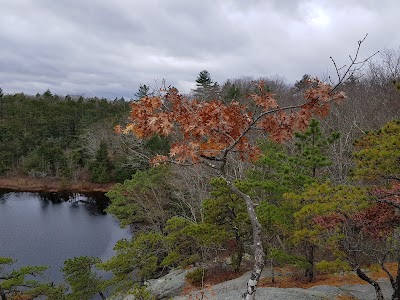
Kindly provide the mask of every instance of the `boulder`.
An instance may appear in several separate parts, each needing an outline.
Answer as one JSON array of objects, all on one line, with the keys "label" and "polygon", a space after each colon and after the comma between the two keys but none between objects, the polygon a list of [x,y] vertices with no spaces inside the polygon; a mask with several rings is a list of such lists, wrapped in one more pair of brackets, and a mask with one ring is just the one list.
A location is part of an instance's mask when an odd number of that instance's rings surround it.
[{"label": "boulder", "polygon": [[126,294],[119,294],[112,296],[106,299],[109,300],[135,300],[134,295]]},{"label": "boulder", "polygon": [[166,275],[157,279],[149,280],[145,283],[149,291],[159,299],[168,299],[179,295],[182,293],[183,289],[186,284],[185,277],[187,273],[195,269],[186,270],[178,269],[172,271]]}]

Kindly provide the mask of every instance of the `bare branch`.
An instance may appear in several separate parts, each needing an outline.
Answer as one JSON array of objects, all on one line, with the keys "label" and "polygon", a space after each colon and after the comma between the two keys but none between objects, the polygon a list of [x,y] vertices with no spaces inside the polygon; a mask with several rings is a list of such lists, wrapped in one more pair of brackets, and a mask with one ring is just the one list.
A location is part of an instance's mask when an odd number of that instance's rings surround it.
[{"label": "bare branch", "polygon": [[[341,70],[347,66],[345,65],[339,68],[338,68],[334,59],[331,56],[330,58],[332,61],[337,75],[338,81],[331,91],[331,93],[337,89],[349,76],[354,75],[355,72],[360,70],[364,65],[367,61],[368,61],[374,56],[380,52],[378,51],[376,52],[365,59],[360,61],[357,61],[362,43],[367,39],[368,33],[364,36],[364,38],[363,39],[358,41],[358,46],[355,54],[353,59],[350,54],[349,56],[351,63],[344,72],[342,76],[340,73]],[[362,65],[354,69],[352,68],[357,65]]]}]

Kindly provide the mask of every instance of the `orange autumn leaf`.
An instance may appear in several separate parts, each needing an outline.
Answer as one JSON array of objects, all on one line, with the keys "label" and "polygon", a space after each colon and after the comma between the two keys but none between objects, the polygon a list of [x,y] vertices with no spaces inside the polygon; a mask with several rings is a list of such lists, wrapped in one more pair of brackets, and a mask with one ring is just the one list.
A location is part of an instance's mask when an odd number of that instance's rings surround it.
[{"label": "orange autumn leaf", "polygon": [[[287,108],[279,108],[273,94],[266,90],[263,82],[259,82],[257,92],[250,96],[256,105],[256,109],[246,106],[235,101],[225,102],[218,100],[207,102],[188,98],[179,94],[175,88],[168,90],[164,95],[156,97],[145,97],[139,101],[131,104],[130,123],[124,128],[116,127],[116,133],[132,133],[141,138],[150,138],[155,134],[169,137],[173,144],[170,149],[169,158],[180,163],[186,162],[195,163],[203,159],[211,159],[215,161],[221,161],[226,160],[228,154],[235,155],[244,160],[251,160],[258,156],[259,151],[256,140],[258,136],[267,136],[271,139],[280,142],[290,139],[295,131],[305,130],[308,126],[310,120],[314,115],[322,117],[326,116],[330,109],[330,103],[343,100],[344,96],[343,92],[331,92],[332,87],[316,79],[310,82],[311,87],[304,93],[305,104],[291,106]],[[156,164],[166,159],[161,156],[155,158]]]},{"label": "orange autumn leaf", "polygon": [[215,141],[210,140],[201,144],[200,143],[199,155],[202,156],[209,157],[213,157],[217,156],[220,152],[222,150],[226,148],[227,144],[225,143],[218,143]]}]

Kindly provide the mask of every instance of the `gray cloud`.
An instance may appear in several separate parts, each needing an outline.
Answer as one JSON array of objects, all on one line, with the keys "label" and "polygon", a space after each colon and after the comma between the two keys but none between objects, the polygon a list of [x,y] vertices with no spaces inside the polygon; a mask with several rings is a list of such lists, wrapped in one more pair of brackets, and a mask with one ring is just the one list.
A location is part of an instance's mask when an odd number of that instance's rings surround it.
[{"label": "gray cloud", "polygon": [[397,27],[400,2],[393,0],[372,1],[360,0],[297,0],[245,1],[233,0],[205,1],[159,0],[116,0],[112,1],[64,0],[16,0],[10,1],[0,0],[0,85],[6,93],[21,92],[32,94],[49,89],[58,94],[84,94],[89,96],[122,97],[132,97],[140,83],[155,85],[163,78],[183,92],[188,92],[199,72],[204,69],[209,70],[213,78],[221,83],[230,78],[245,76],[253,77],[282,75],[291,83],[306,73],[322,76],[328,72],[332,73],[332,66],[328,56],[333,56],[340,63],[346,63],[348,55],[355,50],[358,42],[368,31],[369,35],[360,55],[365,56],[383,48],[398,48],[400,34]]}]

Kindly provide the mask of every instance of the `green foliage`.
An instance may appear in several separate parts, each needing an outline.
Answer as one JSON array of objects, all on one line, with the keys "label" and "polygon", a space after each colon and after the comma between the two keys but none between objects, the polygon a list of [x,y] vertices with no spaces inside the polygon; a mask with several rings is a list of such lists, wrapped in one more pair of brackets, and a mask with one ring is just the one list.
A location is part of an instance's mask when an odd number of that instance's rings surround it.
[{"label": "green foliage", "polygon": [[107,286],[107,282],[97,275],[94,269],[96,264],[98,264],[101,262],[99,258],[83,256],[78,257],[74,257],[73,259],[69,259],[64,262],[64,266],[62,269],[65,278],[73,291],[67,295],[67,298],[72,300],[77,299],[86,300],[90,300],[97,293],[101,294],[105,290]]},{"label": "green foliage", "polygon": [[224,99],[228,101],[237,100],[241,98],[242,96],[242,94],[240,88],[234,84],[230,84],[229,82],[227,89],[228,87],[228,89],[225,96],[224,95]]},{"label": "green foliage", "polygon": [[147,287],[142,286],[137,285],[139,284],[135,284],[133,290],[130,292],[134,295],[134,299],[139,300],[156,300],[156,296],[152,295],[150,291],[145,288]]},{"label": "green foliage", "polygon": [[303,91],[310,86],[309,83],[310,78],[311,80],[311,75],[307,74],[304,74],[301,80],[295,82],[294,87],[295,93],[301,92],[305,92]]},{"label": "green foliage", "polygon": [[289,203],[283,201],[278,205],[277,205],[264,201],[256,208],[257,215],[262,226],[264,230],[268,236],[272,236],[275,234],[282,233],[286,235],[290,234],[293,229],[293,206]]},{"label": "green foliage", "polygon": [[295,133],[295,144],[296,148],[293,154],[289,154],[283,145],[270,141],[264,141],[259,145],[262,151],[262,155],[256,163],[256,167],[249,172],[246,181],[255,197],[274,204],[279,204],[279,199],[282,199],[282,195],[286,192],[303,190],[306,185],[316,181],[321,181],[325,177],[322,171],[332,163],[326,153],[327,147],[339,137],[339,133],[334,133],[326,138],[321,131],[318,120],[312,119],[309,128],[305,133]]},{"label": "green foliage", "polygon": [[196,80],[196,83],[201,85],[206,84],[211,84],[212,82],[210,75],[210,73],[206,70],[204,70],[200,72]]},{"label": "green foliage", "polygon": [[[307,132],[295,134],[295,149],[291,154],[284,146],[271,141],[263,141],[260,145],[262,155],[253,168],[247,175],[245,186],[241,185],[241,189],[247,192],[260,202],[256,209],[257,215],[262,226],[265,240],[266,252],[272,257],[276,251],[282,251],[281,260],[284,254],[286,260],[300,256],[291,254],[290,245],[309,242],[314,246],[318,233],[309,223],[303,224],[295,218],[303,204],[301,201],[285,200],[284,194],[296,191],[300,193],[309,185],[323,180],[324,176],[323,169],[331,164],[326,152],[328,146],[338,138],[337,132],[326,138],[322,133],[318,120],[312,119]],[[311,262],[307,262],[307,259],[303,258],[296,263],[303,268],[312,268]],[[313,255],[313,246],[307,247],[310,259]],[[279,250],[285,247],[286,251]]]},{"label": "green foliage", "polygon": [[248,173],[247,182],[252,185],[252,189],[256,189],[260,196],[264,199],[273,200],[281,197],[283,193],[295,187],[297,188],[305,184],[303,183],[309,181],[303,178],[304,176],[300,178],[297,177],[299,173],[294,171],[294,168],[290,161],[290,157],[285,150],[284,146],[272,141],[266,140],[260,143],[262,154],[255,164],[255,168]]},{"label": "green foliage", "polygon": [[[296,151],[291,156],[283,146],[271,141],[265,141],[260,144],[262,155],[252,170],[248,173],[245,181],[236,181],[235,185],[242,191],[252,196],[253,200],[258,198],[259,204],[256,209],[258,219],[262,226],[267,248],[277,249],[283,245],[273,245],[270,238],[276,236],[287,237],[293,235],[295,218],[293,214],[301,208],[296,202],[284,201],[284,194],[291,191],[302,191],[307,184],[320,180],[316,175],[322,175],[319,170],[331,164],[325,153],[326,147],[337,138],[338,134],[325,138],[321,132],[318,121],[312,120],[309,128],[304,134],[296,133]],[[251,244],[251,236],[247,233],[251,231],[245,203],[235,195],[221,178],[212,179],[213,189],[211,193],[212,198],[204,200],[204,214],[206,222],[222,226],[234,236],[239,243]],[[232,257],[237,259],[239,252],[235,252]],[[290,252],[285,254],[291,256]],[[311,230],[307,234],[311,234]]]},{"label": "green foliage", "polygon": [[135,224],[150,225],[156,229],[160,229],[164,227],[167,219],[172,215],[170,204],[169,188],[166,181],[169,172],[168,168],[162,166],[158,168],[154,168],[144,171],[138,171],[133,175],[131,180],[127,180],[122,184],[116,184],[107,194],[111,202],[106,212],[113,214],[119,221],[121,226],[124,227]]},{"label": "green foliage", "polygon": [[[211,184],[213,188],[211,192],[211,196],[209,199],[205,199],[203,203],[204,209],[204,219],[206,223],[214,224],[224,228],[227,232],[231,232],[232,237],[238,228],[238,234],[243,238],[249,238],[250,226],[250,221],[247,212],[246,204],[235,194],[231,191],[224,179],[218,177],[211,180]],[[238,182],[239,185],[246,183]],[[243,185],[241,188],[245,188]]]},{"label": "green foliage", "polygon": [[152,96],[154,93],[150,91],[150,86],[149,86],[145,84],[144,85],[140,84],[138,90],[134,95],[136,98],[136,100],[140,100],[142,98],[148,96]]},{"label": "green foliage", "polygon": [[331,165],[331,162],[328,158],[325,152],[327,147],[339,138],[339,133],[333,133],[327,137],[323,136],[318,120],[312,119],[306,132],[302,133],[296,133],[295,136],[297,140],[296,145],[297,151],[296,155],[292,158],[294,163],[298,166],[297,171],[313,178],[317,177],[317,169]]},{"label": "green foliage", "polygon": [[98,183],[105,183],[110,181],[110,176],[113,169],[113,166],[109,158],[108,153],[108,147],[106,142],[102,141],[101,141],[98,149],[96,153],[95,160],[90,166],[91,176],[92,181]]},{"label": "green foliage", "polygon": [[383,128],[376,131],[367,133],[365,136],[355,142],[355,148],[358,150],[353,154],[356,165],[353,176],[357,179],[364,179],[368,180],[377,179],[394,176],[396,177],[400,176],[400,120],[395,120],[385,125]]},{"label": "green foliage", "polygon": [[133,241],[129,241],[124,239],[118,241],[114,247],[116,254],[108,260],[98,265],[99,269],[107,271],[111,271],[113,273],[113,277],[110,282],[113,286],[116,291],[127,291],[131,286],[133,279],[131,275],[136,268],[135,261],[135,250],[133,247]]},{"label": "green foliage", "polygon": [[157,154],[163,155],[167,155],[169,153],[170,147],[168,137],[159,136],[154,134],[151,138],[147,139],[145,143],[145,147],[148,151],[154,155]]},{"label": "green foliage", "polygon": [[12,265],[15,261],[10,258],[0,257],[0,293],[9,294],[16,293],[22,291],[27,294],[31,295],[35,298],[41,295],[44,295],[50,292],[52,289],[51,285],[47,284],[35,279],[37,277],[41,277],[48,268],[49,267],[43,266],[24,266],[17,269],[13,269],[9,271],[4,271],[5,267]]},{"label": "green foliage", "polygon": [[191,284],[197,286],[201,286],[203,282],[205,273],[205,270],[202,268],[198,268],[194,270],[187,273],[185,277]]},{"label": "green foliage", "polygon": [[202,260],[203,261],[210,258],[212,254],[215,254],[230,237],[229,233],[221,227],[214,224],[204,223],[193,223],[181,217],[173,217],[167,221],[167,225],[164,230],[166,234],[166,241],[171,252],[165,259],[162,264],[167,265],[168,264],[185,266]]},{"label": "green foliage", "polygon": [[218,99],[220,91],[219,85],[211,79],[210,73],[206,70],[202,70],[199,74],[196,80],[197,89],[193,90],[194,94],[195,97],[200,100],[213,100]]},{"label": "green foliage", "polygon": [[[129,111],[129,103],[119,100],[111,102],[105,99],[87,98],[73,99],[69,96],[64,97],[54,96],[50,91],[46,91],[43,96],[32,97],[23,94],[3,95],[0,102],[0,174],[12,170],[28,175],[44,177],[64,177],[68,179],[75,179],[83,170],[87,170],[91,162],[86,153],[87,142],[83,136],[89,134],[98,139],[103,139],[102,134],[97,132],[95,124],[100,125],[110,133],[107,137],[108,141],[112,136],[113,126],[125,120]],[[128,154],[118,151],[118,155],[126,162]]]},{"label": "green foliage", "polygon": [[[251,243],[251,225],[247,210],[246,204],[233,193],[227,185],[226,181],[221,178],[214,178],[211,182],[213,187],[210,198],[203,201],[204,213],[204,218],[205,222],[217,226],[225,231],[226,237],[229,241],[232,261],[231,265],[236,271],[239,270],[244,252],[244,244]],[[242,190],[248,188],[245,182],[239,182],[234,183]]]},{"label": "green foliage", "polygon": [[298,267],[302,269],[307,269],[305,268],[309,267],[309,263],[302,257],[295,255],[290,254],[285,251],[278,249],[271,249],[270,257],[273,259],[274,263],[278,264],[279,265],[292,265]]},{"label": "green foliage", "polygon": [[132,273],[134,270],[138,270],[137,275],[143,279],[143,280],[157,277],[162,274],[163,270],[162,263],[163,259],[167,256],[167,248],[164,235],[158,233],[150,232],[148,233],[141,233],[137,235],[130,241],[124,239],[117,242],[114,248],[116,255],[103,263],[99,264],[99,268],[104,270],[113,272],[114,276],[111,282],[117,290],[128,290],[133,280]]},{"label": "green foliage", "polygon": [[49,289],[50,290],[46,293],[47,299],[48,300],[67,300],[67,297],[65,293],[67,289],[65,287],[61,286],[56,286]]},{"label": "green foliage", "polygon": [[313,245],[317,245],[324,246],[324,240],[321,235],[323,231],[315,222],[317,217],[328,215],[335,213],[341,213],[347,215],[353,214],[364,208],[369,207],[369,197],[365,188],[348,185],[334,185],[328,181],[324,183],[314,183],[307,187],[305,191],[299,194],[289,193],[285,194],[285,199],[298,207],[294,215],[294,233],[291,240],[296,244],[307,242]]},{"label": "green foliage", "polygon": [[47,98],[51,98],[53,95],[49,89],[47,89],[43,94],[43,96]]},{"label": "green foliage", "polygon": [[340,272],[344,272],[351,271],[351,267],[347,262],[342,260],[343,259],[337,259],[333,261],[329,261],[323,260],[316,263],[316,269],[319,273],[326,274],[332,274]]}]

